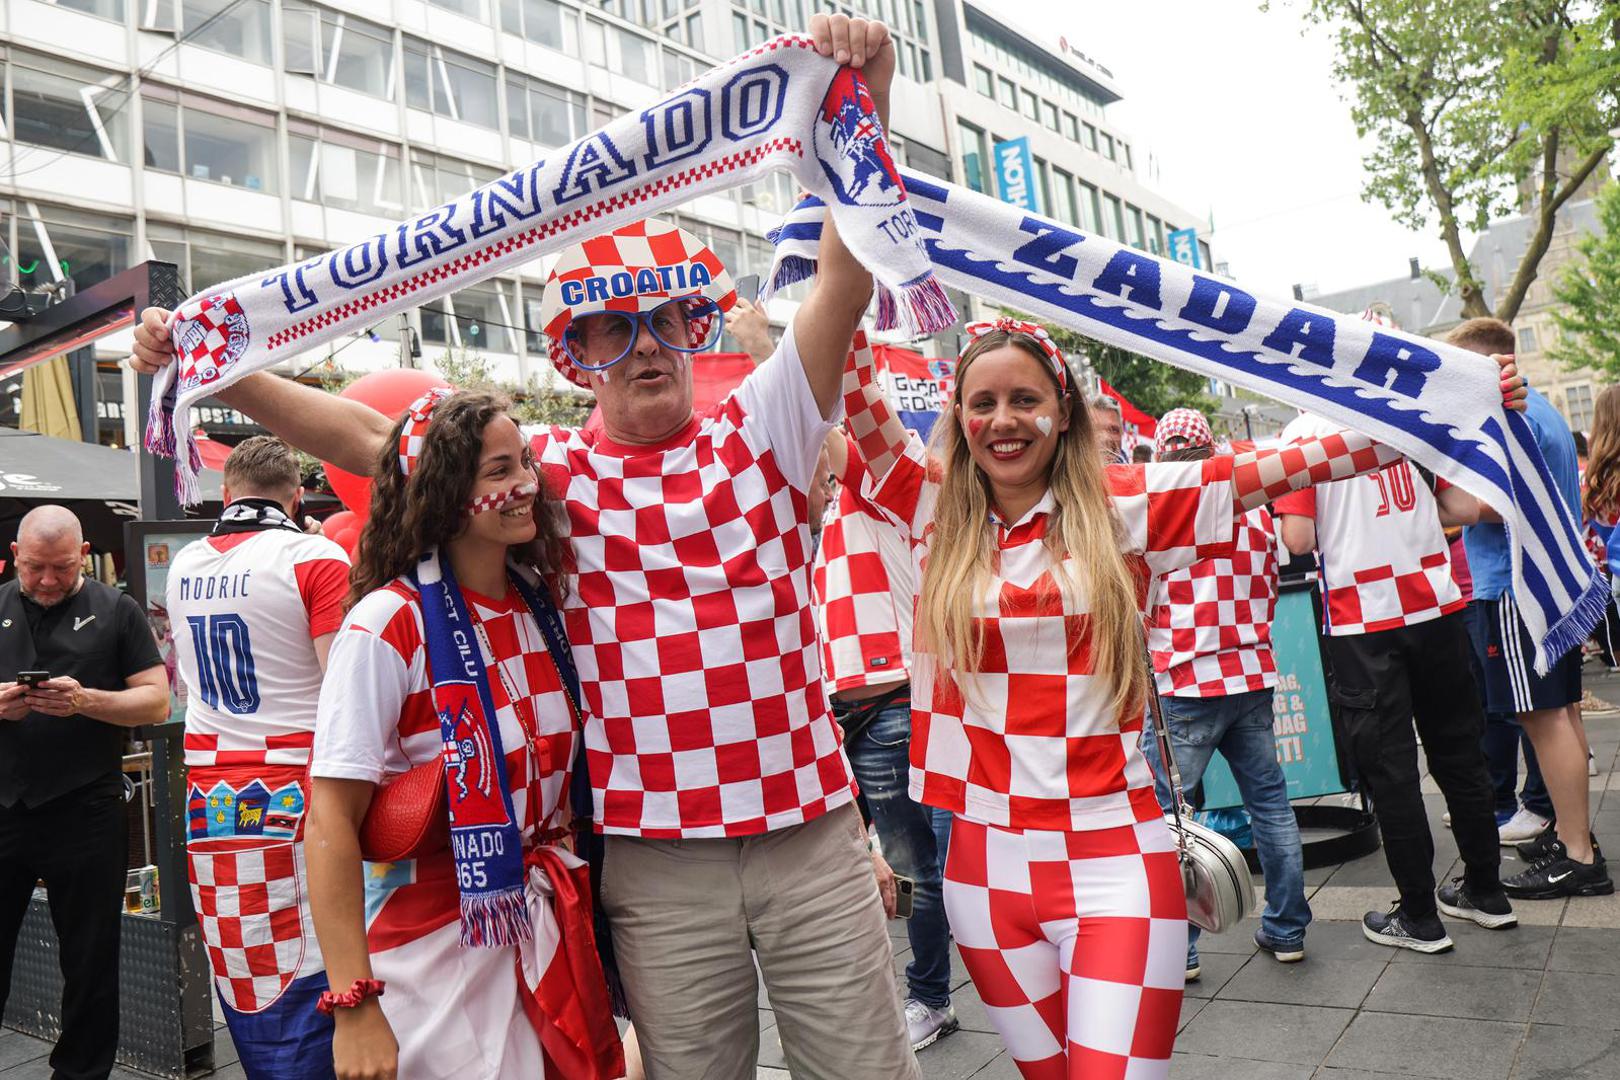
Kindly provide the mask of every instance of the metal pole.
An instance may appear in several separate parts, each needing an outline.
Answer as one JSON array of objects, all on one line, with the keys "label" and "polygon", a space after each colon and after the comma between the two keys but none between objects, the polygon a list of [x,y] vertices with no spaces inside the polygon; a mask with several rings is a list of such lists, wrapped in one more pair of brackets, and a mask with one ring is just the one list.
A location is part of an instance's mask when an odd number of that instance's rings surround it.
[{"label": "metal pole", "polygon": [[67,354],[72,388],[81,430],[81,441],[91,444],[99,444],[99,420],[97,374],[93,347],[85,347]]}]

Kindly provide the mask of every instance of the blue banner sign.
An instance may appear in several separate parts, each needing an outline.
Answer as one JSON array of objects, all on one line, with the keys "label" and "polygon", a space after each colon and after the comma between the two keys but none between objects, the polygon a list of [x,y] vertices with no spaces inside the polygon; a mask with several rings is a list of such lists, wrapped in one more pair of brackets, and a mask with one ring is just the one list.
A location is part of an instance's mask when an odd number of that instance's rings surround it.
[{"label": "blue banner sign", "polygon": [[1036,185],[1033,163],[1027,136],[1022,136],[1011,140],[994,144],[994,153],[999,192],[1001,200],[1025,210],[1040,212],[1035,191]]},{"label": "blue banner sign", "polygon": [[1169,257],[1176,262],[1191,266],[1196,269],[1202,269],[1196,230],[1192,228],[1172,230],[1168,235]]}]

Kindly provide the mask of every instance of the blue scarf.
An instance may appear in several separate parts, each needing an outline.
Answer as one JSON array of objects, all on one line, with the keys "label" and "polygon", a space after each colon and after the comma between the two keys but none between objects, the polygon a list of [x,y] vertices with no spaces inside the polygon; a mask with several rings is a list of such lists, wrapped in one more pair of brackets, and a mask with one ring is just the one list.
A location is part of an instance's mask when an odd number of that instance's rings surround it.
[{"label": "blue scarf", "polygon": [[[449,563],[435,548],[423,555],[411,579],[421,594],[424,634],[433,701],[443,740],[452,850],[460,894],[461,944],[465,947],[504,947],[532,938],[533,930],[524,897],[525,870],[520,826],[511,801],[504,751],[484,661],[470,613]],[[541,626],[547,625],[542,610],[554,610],[519,574],[511,578]]]},{"label": "blue scarf", "polygon": [[[1545,674],[1553,660],[1584,641],[1603,614],[1609,590],[1582,543],[1580,528],[1561,498],[1523,415],[1502,409],[1497,366],[1472,352],[1293,301],[1273,300],[1175,261],[1166,260],[920,173],[900,170],[934,274],[944,283],[1113,345],[1273,397],[1377,439],[1500,511],[1512,544],[1513,594],[1536,647],[1535,670]],[[826,204],[814,197],[803,200],[769,236],[777,250],[765,293],[812,275]],[[894,304],[879,280],[879,311]]]}]

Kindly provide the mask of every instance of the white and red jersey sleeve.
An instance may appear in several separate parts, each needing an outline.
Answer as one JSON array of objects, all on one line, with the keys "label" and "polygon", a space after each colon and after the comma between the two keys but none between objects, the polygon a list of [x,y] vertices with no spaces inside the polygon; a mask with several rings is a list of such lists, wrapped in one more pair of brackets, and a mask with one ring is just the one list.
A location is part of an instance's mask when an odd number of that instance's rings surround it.
[{"label": "white and red jersey sleeve", "polygon": [[342,548],[328,540],[282,528],[207,537],[183,548],[170,566],[166,600],[180,673],[187,690],[185,753],[187,766],[305,765],[309,759],[322,676],[312,640],[338,628],[350,565]]},{"label": "white and red jersey sleeve", "polygon": [[1276,684],[1276,667],[1271,645],[1271,629],[1276,605],[1278,565],[1274,518],[1264,507],[1249,512],[1237,522],[1230,553],[1204,559],[1186,568],[1172,571],[1155,580],[1148,638],[1159,694],[1185,697],[1217,697],[1270,688]]},{"label": "white and red jersey sleeve", "polygon": [[[977,671],[957,677],[926,654],[917,655],[913,677],[912,798],[995,826],[1050,830],[1084,830],[1116,827],[1159,816],[1150,772],[1139,750],[1142,715],[1116,715],[1110,707],[1114,687],[1093,672],[1089,613],[1082,593],[1064,585],[1071,575],[1045,542],[1056,508],[1050,492],[1018,522],[995,521],[995,564],[990,581],[976,601],[975,627],[983,634],[984,654]],[[1165,572],[1226,549],[1231,544],[1234,504],[1230,458],[1206,461],[1110,467],[1108,478],[1127,556],[1144,582],[1150,566]],[[909,457],[881,485],[878,492],[923,493],[927,486],[925,466]],[[893,496],[891,511],[900,516],[917,508],[919,498]]]},{"label": "white and red jersey sleeve", "polygon": [[817,405],[789,330],[777,350],[714,413],[695,419],[660,445],[630,445],[553,428],[533,440],[547,482],[564,501],[576,574],[565,614],[589,715],[586,739],[599,828],[608,833],[667,838],[752,835],[805,822],[854,798],[854,784],[827,704],[810,584],[811,551],[807,491],[823,439],[833,426]]},{"label": "white and red jersey sleeve", "polygon": [[[313,776],[381,783],[443,754],[444,744],[432,697],[429,668],[423,637],[420,597],[402,578],[363,598],[349,613],[331,648],[326,686],[321,694],[311,770]],[[538,625],[515,589],[499,600],[463,590],[471,615],[485,631],[478,642],[498,723],[515,811],[529,829],[555,818],[567,797],[566,784],[577,736],[572,710]],[[539,805],[527,806],[532,781]]]},{"label": "white and red jersey sleeve", "polygon": [[892,523],[859,492],[866,473],[852,444],[839,497],[822,530],[812,574],[822,635],[825,681],[833,693],[904,681],[909,676],[916,570],[909,546]]},{"label": "white and red jersey sleeve", "polygon": [[[1408,462],[1402,460],[1382,471],[1307,488],[1279,498],[1274,504],[1275,513],[1314,518],[1324,603],[1324,629],[1331,635],[1371,633],[1425,622],[1462,609],[1466,604],[1451,571],[1448,549],[1434,493]],[[1289,424],[1282,433],[1284,442],[1334,433],[1340,429],[1326,420],[1305,414]]]}]

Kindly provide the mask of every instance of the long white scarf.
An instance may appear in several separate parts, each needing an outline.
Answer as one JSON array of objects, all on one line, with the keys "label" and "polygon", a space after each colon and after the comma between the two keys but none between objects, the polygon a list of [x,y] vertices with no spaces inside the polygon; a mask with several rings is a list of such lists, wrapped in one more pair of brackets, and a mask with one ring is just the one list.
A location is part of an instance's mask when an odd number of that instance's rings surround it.
[{"label": "long white scarf", "polygon": [[879,327],[903,326],[921,335],[950,326],[956,315],[933,278],[870,97],[858,73],[818,54],[808,37],[785,35],[719,66],[646,109],[621,117],[563,149],[513,171],[462,198],[320,257],[237,279],[192,297],[180,306],[170,329],[179,360],[155,379],[146,446],[170,457],[184,443],[176,464],[176,490],[184,502],[197,502],[200,458],[190,435],[190,410],[199,400],[298,353],[574,243],[713,191],[736,187],[778,168],[788,168],[802,186],[833,207],[843,241],[886,287]]},{"label": "long white scarf", "polygon": [[[1292,301],[1273,300],[1177,262],[1162,259],[925,175],[901,170],[934,272],[946,284],[1026,312],[1102,341],[1276,398],[1367,434],[1400,451],[1500,511],[1512,542],[1513,595],[1536,644],[1536,670],[1544,674],[1553,660],[1582,643],[1602,616],[1607,591],[1555,486],[1525,418],[1502,409],[1497,366],[1475,353]],[[771,235],[778,254],[767,291],[811,275],[825,206],[813,197],[800,203]]]}]

